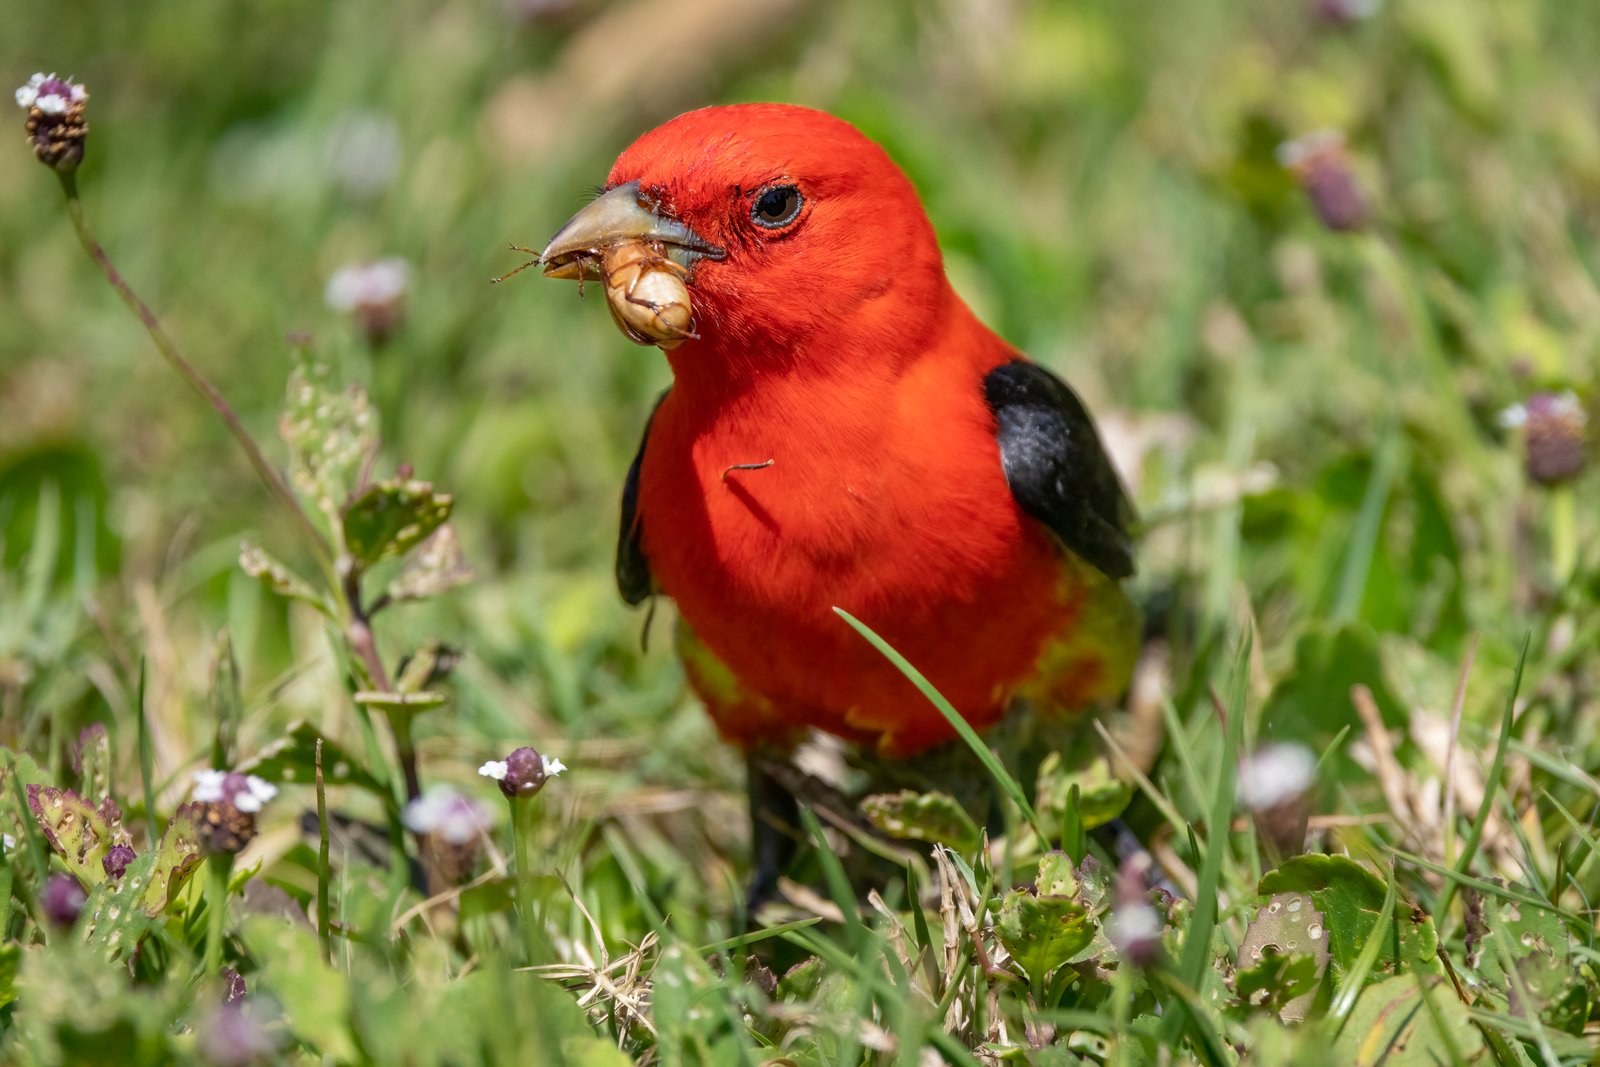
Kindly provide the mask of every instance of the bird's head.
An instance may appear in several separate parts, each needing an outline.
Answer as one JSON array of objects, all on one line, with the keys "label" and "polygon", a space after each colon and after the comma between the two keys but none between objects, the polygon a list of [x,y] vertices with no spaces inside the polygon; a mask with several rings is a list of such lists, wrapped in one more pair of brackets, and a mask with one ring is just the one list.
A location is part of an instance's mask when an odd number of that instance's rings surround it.
[{"label": "bird's head", "polygon": [[546,273],[558,277],[592,276],[606,248],[639,241],[658,249],[686,288],[692,308],[691,340],[671,353],[675,369],[709,361],[770,373],[775,362],[825,358],[845,345],[810,343],[822,338],[846,342],[853,351],[886,351],[913,341],[911,323],[935,323],[948,290],[933,230],[912,184],[882,149],[848,123],[820,111],[791,105],[757,104],[707,108],[682,115],[642,136],[618,157],[600,197],[580,211],[557,233],[540,257]]}]

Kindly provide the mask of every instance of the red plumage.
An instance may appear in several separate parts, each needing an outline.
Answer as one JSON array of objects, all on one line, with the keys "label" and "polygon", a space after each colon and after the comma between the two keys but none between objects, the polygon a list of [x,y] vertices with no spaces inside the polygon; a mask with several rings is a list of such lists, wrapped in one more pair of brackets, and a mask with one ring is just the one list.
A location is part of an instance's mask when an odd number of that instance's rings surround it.
[{"label": "red plumage", "polygon": [[[873,628],[920,668],[975,726],[994,722],[1014,694],[1034,690],[1068,702],[1116,693],[1131,657],[1131,617],[1118,587],[1076,557],[1020,506],[1008,483],[983,382],[988,371],[1023,357],[975,318],[948,284],[934,232],[912,185],[881,148],[832,115],[784,105],[749,105],[692,111],[647,134],[622,154],[609,176],[611,188],[637,182],[640,202],[727,253],[696,260],[689,276],[696,337],[668,352],[675,384],[656,412],[643,447],[636,502],[640,544],[657,588],[675,600],[688,630],[684,660],[725,737],[742,744],[786,740],[807,726],[878,742],[888,752],[907,754],[949,736],[948,724],[899,672],[831,610],[841,606]],[[798,218],[776,229],[752,222],[752,202],[766,190],[794,186],[802,197]],[[1099,634],[1091,634],[1110,597],[1116,601]]]}]

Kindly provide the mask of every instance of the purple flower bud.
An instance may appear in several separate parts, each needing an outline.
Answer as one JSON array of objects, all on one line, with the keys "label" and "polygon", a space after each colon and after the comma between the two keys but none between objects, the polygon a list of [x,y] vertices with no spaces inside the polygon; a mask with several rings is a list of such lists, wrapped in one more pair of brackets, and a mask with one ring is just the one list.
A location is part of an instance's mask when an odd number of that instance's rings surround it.
[{"label": "purple flower bud", "polygon": [[1325,129],[1309,134],[1280,146],[1277,153],[1280,163],[1292,172],[1306,193],[1318,217],[1327,228],[1336,232],[1349,232],[1361,229],[1369,221],[1370,209],[1352,169],[1346,152],[1344,134]]},{"label": "purple flower bud", "polygon": [[353,315],[372,345],[382,344],[395,332],[404,317],[406,293],[410,281],[411,267],[403,258],[389,258],[374,262],[343,267],[330,277],[325,290],[325,300],[332,309]]},{"label": "purple flower bud", "polygon": [[1524,436],[1526,473],[1531,480],[1545,486],[1557,485],[1577,478],[1585,469],[1588,447],[1588,413],[1575,393],[1568,391],[1560,393],[1543,392],[1533,395],[1523,404],[1507,410],[1500,419],[1503,425],[1522,428]]},{"label": "purple flower bud", "polygon": [[236,969],[229,967],[222,967],[220,973],[224,982],[223,1003],[228,1004],[238,1002],[246,996],[247,988],[244,978]]},{"label": "purple flower bud", "polygon": [[69,928],[76,922],[88,895],[74,876],[57,873],[48,878],[40,897],[40,906],[46,917],[58,928]]},{"label": "purple flower bud", "polygon": [[81,163],[88,127],[83,115],[89,94],[83,86],[50,74],[36,73],[14,93],[16,103],[27,112],[25,130],[39,160],[60,173],[70,173]]},{"label": "purple flower bud", "polygon": [[542,788],[548,778],[558,776],[567,768],[559,759],[542,756],[531,747],[523,747],[514,751],[501,761],[488,761],[479,768],[480,774],[497,780],[503,794],[510,799],[533,796]]},{"label": "purple flower bud", "polygon": [[136,860],[136,851],[131,847],[124,844],[112,845],[102,860],[103,869],[109,878],[117,880],[123,876],[129,864]]}]

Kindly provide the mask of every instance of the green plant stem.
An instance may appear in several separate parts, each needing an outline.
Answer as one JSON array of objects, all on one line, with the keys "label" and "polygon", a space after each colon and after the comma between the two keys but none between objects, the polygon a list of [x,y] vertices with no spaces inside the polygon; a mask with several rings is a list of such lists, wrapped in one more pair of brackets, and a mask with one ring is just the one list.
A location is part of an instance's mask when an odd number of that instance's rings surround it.
[{"label": "green plant stem", "polygon": [[218,975],[221,971],[226,928],[228,886],[233,862],[232,854],[222,853],[210,857],[208,864],[209,878],[207,890],[208,906],[208,924],[205,960],[205,972],[209,975]]},{"label": "green plant stem", "polygon": [[527,964],[535,965],[541,962],[538,949],[541,941],[537,928],[537,915],[534,898],[533,839],[536,821],[534,817],[532,798],[517,798],[510,801],[514,848],[516,907],[522,931]]},{"label": "green plant stem", "polygon": [[330,872],[329,856],[330,840],[322,756],[323,741],[319,736],[315,750],[315,780],[319,833],[317,877],[318,881],[316,908],[317,926],[323,961],[328,964],[332,962],[331,939],[331,917],[329,892]]},{"label": "green plant stem", "polygon": [[1563,589],[1571,579],[1575,570],[1578,552],[1577,531],[1574,490],[1570,484],[1552,487],[1548,492],[1549,508],[1550,550],[1552,585],[1557,589]]},{"label": "green plant stem", "polygon": [[76,186],[75,173],[58,173],[66,199],[69,217],[82,246],[100,268],[113,289],[144,326],[161,355],[195,392],[211,405],[245,453],[257,475],[271,493],[293,517],[302,530],[313,553],[326,573],[331,574],[333,561],[327,543],[277,470],[272,466],[223,396],[181,353],[154,313],[124,279],[92,232]]}]

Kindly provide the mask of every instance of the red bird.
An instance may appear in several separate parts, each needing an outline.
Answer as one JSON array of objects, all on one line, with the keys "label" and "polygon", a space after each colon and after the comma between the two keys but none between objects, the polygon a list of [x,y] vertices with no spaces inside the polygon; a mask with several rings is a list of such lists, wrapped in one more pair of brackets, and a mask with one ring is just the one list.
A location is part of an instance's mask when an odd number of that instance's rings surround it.
[{"label": "red bird", "polygon": [[947,723],[898,671],[832,610],[842,606],[898,648],[979,730],[997,721],[1014,697],[1069,710],[1121,694],[1138,651],[1139,617],[1119,582],[1133,573],[1129,504],[1082,402],[1064,382],[1027,359],[979,321],[949,285],[934,232],[912,184],[881,148],[838,117],[794,105],[759,104],[708,108],[680,116],[641,137],[615,161],[603,193],[558,232],[540,257],[547,273],[573,278],[621,242],[646,242],[672,262],[693,306],[689,336],[666,353],[675,379],[650,420],[625,485],[616,576],[630,605],[660,592],[678,602],[680,650],[689,678],[725,738],[741,747],[784,746],[811,727],[874,745],[887,756],[911,755],[952,735]]}]

